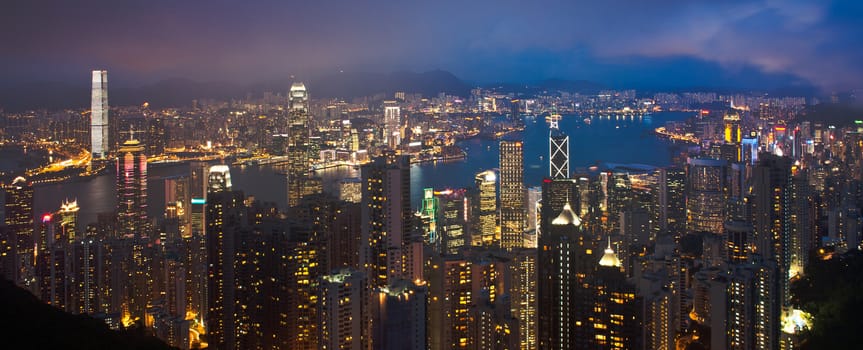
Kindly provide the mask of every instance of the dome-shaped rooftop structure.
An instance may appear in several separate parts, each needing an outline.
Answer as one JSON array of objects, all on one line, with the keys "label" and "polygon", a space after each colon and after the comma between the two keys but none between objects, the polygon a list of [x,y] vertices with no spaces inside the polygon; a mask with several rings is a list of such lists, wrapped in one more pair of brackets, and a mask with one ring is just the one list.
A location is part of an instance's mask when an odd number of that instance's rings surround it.
[{"label": "dome-shaped rooftop structure", "polygon": [[610,236],[608,240],[608,245],[604,252],[604,253],[599,263],[600,266],[613,267],[618,267],[623,266],[619,259],[616,255],[610,244]]}]

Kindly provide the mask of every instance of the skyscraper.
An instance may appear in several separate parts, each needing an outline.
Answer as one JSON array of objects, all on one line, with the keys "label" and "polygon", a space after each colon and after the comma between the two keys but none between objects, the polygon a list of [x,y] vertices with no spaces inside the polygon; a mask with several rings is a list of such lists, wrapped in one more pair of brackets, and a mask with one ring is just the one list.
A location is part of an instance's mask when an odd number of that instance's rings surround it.
[{"label": "skyscraper", "polygon": [[730,110],[726,112],[723,118],[724,124],[724,142],[732,144],[740,144],[742,137],[742,133],[740,125],[740,115],[734,110]]},{"label": "skyscraper", "polygon": [[379,288],[375,290],[376,297],[370,301],[377,304],[372,310],[374,317],[373,325],[374,329],[373,336],[373,343],[374,349],[391,349],[422,350],[426,349],[426,305],[428,293],[427,287],[423,285],[416,285],[412,282],[404,280],[395,280],[388,286]]},{"label": "skyscraper", "polygon": [[370,293],[367,285],[368,281],[364,273],[350,269],[342,269],[337,272],[323,277],[320,285],[319,308],[320,323],[319,328],[319,349],[370,349],[372,330],[371,326]]},{"label": "skyscraper", "polygon": [[635,349],[642,348],[641,344],[643,331],[641,319],[642,311],[641,298],[636,297],[636,288],[627,279],[625,274],[621,269],[621,262],[616,255],[609,240],[603,255],[595,269],[591,281],[592,289],[587,295],[591,301],[588,310],[592,311],[587,318],[589,322],[588,329],[590,335],[584,339],[589,346],[582,345],[577,348]]},{"label": "skyscraper", "polygon": [[400,112],[400,107],[396,105],[394,101],[393,102],[387,101],[384,107],[384,131],[386,139],[385,140],[388,147],[394,150],[401,144],[401,133],[400,129],[401,125]]},{"label": "skyscraper", "polygon": [[308,113],[309,109],[308,104],[309,98],[308,93],[305,86],[302,82],[296,82],[291,85],[289,95],[289,99],[290,107],[291,111],[300,111],[304,113]]},{"label": "skyscraper", "polygon": [[360,266],[368,272],[371,287],[386,286],[390,278],[403,276],[406,267],[403,265],[404,251],[413,227],[413,215],[410,202],[410,165],[409,156],[397,156],[392,152],[374,159],[362,167],[361,173],[363,185],[362,206],[362,231],[360,255]]},{"label": "skyscraper", "polygon": [[[74,298],[72,297],[71,262],[69,251],[70,246],[68,234],[72,233],[71,230],[63,232],[74,224],[74,216],[68,215],[59,220],[53,221],[54,228],[52,231],[54,237],[49,237],[49,247],[50,255],[49,266],[47,278],[49,289],[49,299],[43,300],[54,306],[68,312],[72,312],[74,308],[72,302]],[[57,219],[57,214],[52,217]]]},{"label": "skyscraper", "polygon": [[[74,313],[94,313],[98,307],[96,287],[97,244],[91,240],[86,240],[77,228],[79,208],[77,202],[64,200],[61,204],[59,211],[53,216],[56,221],[55,234],[60,240],[53,241],[55,252],[63,251],[67,257],[65,276],[61,278],[68,285],[65,292],[69,293],[67,310]],[[60,276],[55,276],[54,280],[61,280]]]},{"label": "skyscraper", "polygon": [[123,143],[119,150],[116,166],[117,212],[118,235],[122,237],[139,237],[147,234],[147,159],[144,153],[144,148],[136,139],[130,139]]},{"label": "skyscraper", "polygon": [[71,243],[78,238],[78,231],[77,227],[78,223],[78,213],[80,209],[77,203],[77,200],[71,201],[64,200],[61,204],[60,209],[55,216],[57,220],[59,236],[69,243]]},{"label": "skyscraper", "polygon": [[94,70],[92,73],[91,114],[91,152],[94,159],[103,159],[110,150],[109,135],[109,110],[107,90],[107,71],[103,70]]},{"label": "skyscraper", "polygon": [[203,237],[205,231],[204,214],[204,210],[207,196],[208,164],[203,162],[191,162],[189,171],[190,175],[189,180],[190,193],[191,213],[190,218],[191,222],[190,227],[192,236]]},{"label": "skyscraper", "polygon": [[468,205],[467,191],[463,189],[449,189],[437,193],[441,200],[441,221],[440,225],[441,249],[442,253],[452,255],[456,254],[463,248],[470,245],[470,238],[468,234],[468,217],[469,212]]},{"label": "skyscraper", "polygon": [[[584,286],[587,281],[588,274],[593,268],[594,261],[579,218],[568,202],[557,209],[547,208],[548,204],[543,204],[542,233],[539,239],[537,266],[538,348],[558,350],[584,348],[589,342],[590,328],[594,325],[588,320],[589,312],[586,293],[589,289]],[[543,188],[543,203],[554,203],[549,197],[559,196],[561,192],[551,192],[550,182],[545,182]],[[557,211],[556,215],[545,215]]]},{"label": "skyscraper", "polygon": [[719,235],[723,234],[723,224],[725,220],[727,193],[728,189],[727,180],[727,162],[723,160],[698,158],[692,158],[688,160],[687,175],[687,196],[686,200],[687,230],[691,232],[709,232]]},{"label": "skyscraper", "polygon": [[510,298],[512,315],[518,320],[518,328],[519,350],[531,350],[538,349],[537,340],[537,249],[521,249],[514,252],[509,266],[510,274]]},{"label": "skyscraper", "polygon": [[661,230],[666,233],[675,238],[675,242],[686,233],[686,174],[683,169],[671,167],[660,170],[659,188],[658,195],[659,199],[660,223]]},{"label": "skyscraper", "polygon": [[288,158],[287,171],[287,194],[289,207],[296,206],[301,198],[307,194],[307,179],[310,166],[309,148],[310,138],[308,95],[305,85],[300,82],[292,84],[289,95],[290,109],[288,123],[288,137],[287,154]]},{"label": "skyscraper", "polygon": [[710,327],[710,348],[727,349],[773,349],[782,348],[779,344],[779,313],[775,305],[775,264],[758,262],[756,256],[756,261],[749,263],[732,264],[722,271],[714,269],[707,269],[697,272],[693,280],[695,299],[693,310],[694,321]]},{"label": "skyscraper", "polygon": [[[482,310],[486,304],[499,305],[506,300],[502,297],[507,291],[504,282],[507,268],[506,259],[494,256],[484,249],[472,248],[465,254],[445,256],[437,255],[433,257],[428,275],[429,294],[428,315],[429,348],[437,350],[452,349],[484,349],[495,348],[488,345],[492,329],[504,330],[506,326],[509,333],[516,333],[515,327],[495,322],[503,328],[490,327],[489,320]],[[498,311],[509,311],[510,304],[506,302]],[[515,348],[503,344],[503,348]]]},{"label": "skyscraper", "polygon": [[552,179],[564,179],[570,177],[569,152],[569,137],[560,130],[557,121],[553,120],[550,128],[549,135],[549,177]]},{"label": "skyscraper", "polygon": [[24,177],[16,177],[12,183],[4,187],[4,205],[5,219],[3,223],[8,227],[10,242],[14,248],[16,258],[14,264],[15,274],[6,278],[15,279],[20,286],[28,285],[33,276],[34,236],[33,213],[33,187]]},{"label": "skyscraper", "polygon": [[321,335],[319,331],[320,327],[319,310],[321,276],[328,272],[326,253],[327,245],[325,241],[330,234],[336,212],[332,198],[325,195],[314,195],[302,199],[299,205],[293,208],[298,224],[291,226],[286,265],[287,285],[285,297],[287,301],[287,319],[291,321],[287,336],[292,349],[310,350],[318,348]]},{"label": "skyscraper", "polygon": [[78,213],[79,209],[76,202],[64,201],[58,211],[53,215],[44,215],[43,220],[43,226],[52,225],[50,229],[46,229],[44,238],[40,239],[40,245],[44,243],[47,249],[40,249],[39,253],[45,255],[45,266],[41,270],[41,282],[46,290],[42,290],[43,301],[68,312],[78,313],[83,312],[80,302],[84,302],[80,298],[82,289],[77,288],[77,281],[83,281],[83,276],[78,276],[80,266],[75,262],[74,247]]},{"label": "skyscraper", "polygon": [[755,250],[767,261],[775,261],[778,271],[776,281],[779,287],[776,300],[781,307],[790,307],[790,275],[792,247],[792,238],[793,230],[791,217],[793,212],[791,191],[792,173],[792,159],[765,153],[760,155],[758,163],[753,171],[753,192],[754,236]]},{"label": "skyscraper", "polygon": [[473,278],[472,268],[473,264],[462,256],[434,256],[436,269],[429,276],[429,300],[427,322],[427,327],[429,334],[429,348],[435,350],[474,348],[473,342],[474,338],[470,331],[471,322],[469,310],[475,296],[472,292]]},{"label": "skyscraper", "polygon": [[17,257],[16,251],[14,234],[6,225],[0,225],[0,276],[13,281],[17,279],[15,278]]},{"label": "skyscraper", "polygon": [[524,184],[524,172],[523,145],[521,141],[501,141],[499,158],[500,166],[500,197],[501,247],[509,249],[523,246],[523,236],[525,229],[526,212]]},{"label": "skyscraper", "polygon": [[362,197],[362,184],[361,179],[357,178],[346,178],[339,181],[339,199],[345,201],[355,203],[361,203]]},{"label": "skyscraper", "polygon": [[185,176],[178,176],[165,179],[165,194],[166,218],[176,218],[177,222],[177,232],[178,236],[187,239],[191,238],[190,217],[191,217],[190,188],[189,177]]},{"label": "skyscraper", "polygon": [[208,182],[208,203],[206,209],[206,245],[208,274],[207,285],[207,307],[206,322],[208,334],[208,343],[217,348],[234,349],[237,339],[237,328],[235,324],[237,319],[236,296],[235,254],[237,249],[236,242],[239,232],[246,221],[246,215],[243,204],[243,194],[239,191],[231,191],[230,186],[223,186],[223,179],[229,177],[226,167],[215,166],[210,169],[212,182]]},{"label": "skyscraper", "polygon": [[[74,271],[74,284],[73,291],[75,295],[75,312],[91,314],[104,310],[101,302],[102,288],[107,289],[105,271],[107,257],[103,248],[103,241],[96,237],[96,231],[95,226],[88,226],[88,230],[84,231],[77,239],[72,250]],[[69,210],[79,209],[75,206],[65,208]]]},{"label": "skyscraper", "polygon": [[478,173],[475,178],[475,185],[478,191],[477,205],[476,208],[477,222],[476,229],[472,238],[472,245],[477,246],[491,246],[496,244],[497,216],[497,192],[496,187],[497,177],[494,171],[488,170],[483,172]]},{"label": "skyscraper", "polygon": [[208,174],[208,192],[213,192],[232,191],[232,185],[229,166],[225,165],[215,165],[210,167]]},{"label": "skyscraper", "polygon": [[744,221],[727,221],[724,226],[726,234],[726,262],[731,263],[741,263],[745,262],[749,259],[749,255],[753,253],[754,248],[753,235],[753,229],[752,225]]},{"label": "skyscraper", "polygon": [[438,224],[440,204],[439,198],[435,197],[433,188],[425,188],[423,191],[423,197],[420,209],[417,215],[418,223],[423,231],[423,240],[425,244],[436,247],[440,247],[440,239],[439,224]]},{"label": "skyscraper", "polygon": [[54,238],[54,227],[51,214],[45,214],[40,217],[40,222],[38,226],[38,236],[35,247],[36,251],[35,273],[37,286],[36,288],[39,299],[47,303],[51,303],[51,298],[52,282],[51,278],[52,264],[52,245]]},{"label": "skyscraper", "polygon": [[207,306],[207,254],[205,241],[206,235],[206,222],[205,224],[207,194],[208,164],[203,162],[191,162],[189,172],[190,212],[190,237],[184,241],[185,266],[187,267],[187,295],[189,308],[197,312],[200,320],[205,318]]}]

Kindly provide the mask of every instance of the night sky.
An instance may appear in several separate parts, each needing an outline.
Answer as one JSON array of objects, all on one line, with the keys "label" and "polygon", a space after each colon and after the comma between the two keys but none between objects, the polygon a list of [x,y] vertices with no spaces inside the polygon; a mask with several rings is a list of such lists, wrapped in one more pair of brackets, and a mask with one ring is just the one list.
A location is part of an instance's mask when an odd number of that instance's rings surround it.
[{"label": "night sky", "polygon": [[101,67],[110,70],[113,83],[132,85],[172,78],[249,83],[274,77],[332,74],[341,71],[388,72],[399,70],[423,71],[443,68],[471,83],[508,82],[530,82],[550,78],[591,80],[616,87],[665,88],[701,86],[766,88],[811,85],[825,91],[863,87],[863,4],[857,1],[702,1],[684,0],[506,1],[255,1],[253,5],[243,1],[51,1],[4,1],[0,7],[0,84],[13,84],[24,80],[87,81],[89,70]]}]

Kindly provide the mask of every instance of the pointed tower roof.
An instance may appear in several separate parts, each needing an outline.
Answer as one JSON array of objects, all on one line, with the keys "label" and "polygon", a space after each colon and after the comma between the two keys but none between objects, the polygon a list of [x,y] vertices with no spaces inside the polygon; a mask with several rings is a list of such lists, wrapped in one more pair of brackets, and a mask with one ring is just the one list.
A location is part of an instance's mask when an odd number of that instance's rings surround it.
[{"label": "pointed tower roof", "polygon": [[581,220],[574,212],[571,207],[571,205],[567,202],[564,206],[560,214],[552,221],[552,225],[561,226],[567,225],[580,226]]},{"label": "pointed tower roof", "polygon": [[611,247],[610,240],[610,236],[608,239],[608,245],[604,252],[604,253],[599,263],[600,266],[613,267],[617,267],[619,268],[622,264]]}]

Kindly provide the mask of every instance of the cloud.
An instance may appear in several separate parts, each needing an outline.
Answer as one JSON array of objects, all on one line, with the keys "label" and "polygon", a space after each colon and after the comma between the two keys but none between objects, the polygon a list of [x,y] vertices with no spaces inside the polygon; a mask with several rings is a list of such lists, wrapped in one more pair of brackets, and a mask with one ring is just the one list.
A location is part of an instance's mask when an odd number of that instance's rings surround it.
[{"label": "cloud", "polygon": [[[102,66],[138,80],[182,75],[200,79],[261,79],[277,74],[310,74],[341,69],[389,71],[399,69],[447,69],[472,80],[540,79],[552,77],[604,79],[596,73],[615,76],[615,70],[645,72],[645,63],[687,60],[689,72],[657,67],[656,72],[696,77],[699,67],[713,71],[715,64],[732,76],[743,73],[798,77],[826,89],[855,87],[863,73],[860,64],[863,53],[859,40],[863,35],[859,22],[860,6],[850,1],[825,2],[764,0],[760,1],[659,0],[655,1],[468,1],[404,2],[375,0],[356,2],[324,1],[289,2],[281,1],[236,2],[232,1],[54,1],[34,0],[0,5],[0,40],[12,49],[0,58],[0,74],[12,77],[33,74],[71,76],[70,71]],[[656,79],[667,79],[664,75],[644,73]],[[706,85],[710,82],[691,81],[690,85]]]}]

